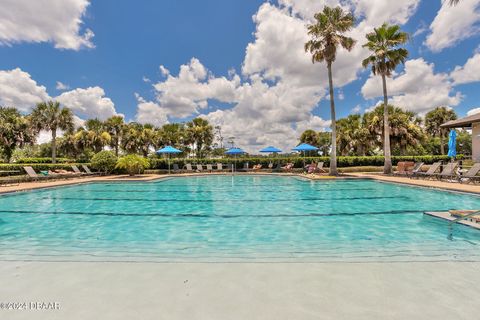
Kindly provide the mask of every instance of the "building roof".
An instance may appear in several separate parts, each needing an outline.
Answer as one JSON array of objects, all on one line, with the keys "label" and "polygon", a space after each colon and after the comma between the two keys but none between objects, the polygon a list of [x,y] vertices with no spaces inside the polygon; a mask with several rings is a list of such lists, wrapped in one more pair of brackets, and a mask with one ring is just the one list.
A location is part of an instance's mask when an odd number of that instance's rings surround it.
[{"label": "building roof", "polygon": [[476,114],[462,118],[456,120],[452,120],[445,123],[441,125],[441,127],[446,128],[462,128],[471,127],[473,123],[480,123],[480,113],[476,113]]}]

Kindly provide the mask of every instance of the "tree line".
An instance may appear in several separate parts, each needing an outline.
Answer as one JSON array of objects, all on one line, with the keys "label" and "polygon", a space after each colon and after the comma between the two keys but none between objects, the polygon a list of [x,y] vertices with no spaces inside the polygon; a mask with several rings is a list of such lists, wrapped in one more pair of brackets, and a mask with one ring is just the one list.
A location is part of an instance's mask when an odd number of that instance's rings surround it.
[{"label": "tree line", "polygon": [[[439,107],[429,112],[422,118],[413,112],[407,111],[389,104],[388,109],[388,122],[392,155],[400,156],[421,155],[445,155],[448,148],[448,130],[439,126],[448,121],[457,119],[457,115],[453,110],[446,107]],[[373,110],[362,115],[356,114],[350,115],[337,121],[336,148],[337,153],[342,156],[368,156],[379,155],[382,151],[384,139],[384,108],[381,104]],[[333,135],[329,132],[318,132],[310,129],[303,132],[298,140],[303,143],[308,143],[318,147],[323,155],[329,155],[332,147],[331,139]],[[464,154],[471,154],[471,134],[465,130],[459,130],[457,138],[457,152]]]},{"label": "tree line", "polygon": [[[119,153],[126,154],[139,154],[146,156],[153,150],[170,144],[181,150],[186,154],[192,154],[200,159],[213,151],[214,141],[214,128],[204,118],[196,118],[186,123],[172,123],[157,127],[150,124],[142,124],[135,122],[126,123],[122,116],[113,116],[103,121],[96,119],[86,120],[83,125],[75,129],[73,112],[69,108],[61,106],[57,101],[40,102],[28,115],[21,114],[16,108],[8,107],[0,107],[0,154],[6,162],[10,162],[16,149],[20,148],[20,152],[23,157],[32,157],[51,156],[54,164],[58,155],[74,159],[90,159],[93,154],[102,151],[107,147],[112,149],[117,157]],[[34,147],[41,129],[51,132],[52,137],[50,143]],[[63,136],[57,138],[57,130],[63,130]]]}]

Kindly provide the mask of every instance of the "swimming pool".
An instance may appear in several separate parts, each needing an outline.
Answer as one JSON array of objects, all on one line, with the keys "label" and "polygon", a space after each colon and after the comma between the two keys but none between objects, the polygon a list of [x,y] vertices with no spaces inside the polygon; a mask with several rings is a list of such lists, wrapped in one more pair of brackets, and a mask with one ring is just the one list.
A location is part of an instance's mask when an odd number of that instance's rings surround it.
[{"label": "swimming pool", "polygon": [[461,225],[455,225],[453,241],[448,239],[448,223],[436,218],[423,215],[423,211],[442,211],[459,207],[466,209],[480,208],[480,197],[470,195],[364,180],[312,181],[295,177],[230,175],[172,178],[150,182],[116,182],[92,183],[0,195],[0,260],[64,260],[179,261],[440,261],[447,260],[480,261],[480,231]]}]

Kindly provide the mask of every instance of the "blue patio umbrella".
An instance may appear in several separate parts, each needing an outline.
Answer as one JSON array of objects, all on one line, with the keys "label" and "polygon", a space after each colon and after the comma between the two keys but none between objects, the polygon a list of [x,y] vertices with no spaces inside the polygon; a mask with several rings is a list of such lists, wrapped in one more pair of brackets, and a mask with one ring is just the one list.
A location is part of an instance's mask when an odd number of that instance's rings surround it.
[{"label": "blue patio umbrella", "polygon": [[[281,152],[283,151],[277,148],[272,146],[269,146],[259,151],[262,153],[269,153],[276,154]],[[272,164],[272,169],[273,167],[273,162]]]},{"label": "blue patio umbrella", "polygon": [[260,152],[265,153],[279,153],[283,151],[279,149],[272,146],[270,146],[265,148],[261,150],[260,151]]},{"label": "blue patio umbrella", "polygon": [[308,144],[307,143],[303,143],[292,149],[294,151],[303,152],[304,157],[304,161],[303,162],[305,168],[305,152],[308,151],[317,151],[320,149],[316,147]]},{"label": "blue patio umbrella", "polygon": [[448,148],[449,146],[448,156],[454,158],[456,157],[456,132],[455,130],[451,130],[449,135]]},{"label": "blue patio umbrella", "polygon": [[232,173],[234,172],[234,168],[236,167],[236,156],[240,154],[244,154],[245,152],[245,151],[239,148],[233,147],[226,151],[225,154],[230,155],[234,155],[235,159],[235,166],[233,167],[232,168]]},{"label": "blue patio umbrella", "polygon": [[171,146],[167,146],[163,148],[156,151],[157,154],[168,154],[168,172],[170,175],[170,154],[172,154],[181,153],[182,151],[175,148]]}]

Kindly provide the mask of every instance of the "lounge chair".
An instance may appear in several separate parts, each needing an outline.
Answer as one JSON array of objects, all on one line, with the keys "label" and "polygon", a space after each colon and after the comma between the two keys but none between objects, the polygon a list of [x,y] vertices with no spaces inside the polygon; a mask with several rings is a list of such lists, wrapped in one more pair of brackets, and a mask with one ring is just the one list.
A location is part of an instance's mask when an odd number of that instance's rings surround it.
[{"label": "lounge chair", "polygon": [[268,169],[272,170],[274,166],[274,165],[271,161],[268,165]]},{"label": "lounge chair", "polygon": [[223,171],[223,164],[221,163],[217,163],[217,171]]},{"label": "lounge chair", "polygon": [[321,173],[325,173],[328,171],[324,169],[324,162],[320,162],[316,164],[318,165],[317,166],[316,171]]},{"label": "lounge chair", "polygon": [[213,172],[213,168],[212,164],[207,164],[206,166],[206,170],[209,172]]},{"label": "lounge chair", "polygon": [[468,183],[472,182],[475,183],[475,182],[480,180],[480,176],[476,175],[480,172],[480,163],[475,163],[468,171],[459,177],[459,182],[462,183]]},{"label": "lounge chair", "polygon": [[291,172],[293,170],[294,166],[294,164],[292,163],[287,163],[286,166],[281,167],[282,170],[284,171]]},{"label": "lounge chair", "polygon": [[180,171],[180,169],[177,163],[174,163],[173,166],[173,172],[175,173],[179,173]]},{"label": "lounge chair", "polygon": [[407,176],[412,170],[415,164],[414,163],[409,161],[405,162],[402,161],[397,163],[397,171],[393,173],[395,174],[393,175]]},{"label": "lounge chair", "polygon": [[423,168],[424,162],[418,162],[416,163],[415,163],[411,171],[405,171],[407,172],[407,176],[410,176],[422,171],[421,170],[422,166]]},{"label": "lounge chair", "polygon": [[187,172],[193,172],[193,169],[191,164],[190,163],[186,163],[184,167]]},{"label": "lounge chair", "polygon": [[252,167],[252,171],[260,171],[262,168],[262,164],[257,164]]},{"label": "lounge chair", "polygon": [[32,167],[23,167],[23,168],[30,178],[34,180],[35,181],[40,179],[44,179],[47,177],[43,176],[40,176],[36,173]]},{"label": "lounge chair", "polygon": [[75,175],[85,175],[88,173],[84,172],[81,172],[77,166],[75,165],[70,166],[72,167],[73,173]]},{"label": "lounge chair", "polygon": [[202,172],[203,170],[203,166],[201,164],[197,164],[196,166],[197,170],[195,171],[199,172]]},{"label": "lounge chair", "polygon": [[37,174],[34,169],[30,166],[25,166],[27,167],[23,167],[23,168],[30,178],[34,180],[34,181],[51,179],[52,178],[56,177],[56,175],[52,173],[46,172],[41,175]]},{"label": "lounge chair", "polygon": [[84,170],[86,174],[91,175],[95,175],[100,174],[96,172],[92,172],[88,166],[83,164],[84,165],[81,165]]},{"label": "lounge chair", "polygon": [[440,169],[441,165],[441,162],[439,161],[434,163],[430,166],[430,167],[427,172],[423,172],[419,171],[411,176],[412,178],[419,177],[431,178],[436,176],[436,172]]},{"label": "lounge chair", "polygon": [[281,172],[282,170],[282,166],[280,162],[279,162],[273,170],[275,172]]},{"label": "lounge chair", "polygon": [[449,162],[444,168],[441,173],[440,173],[435,176],[439,179],[445,178],[450,179],[456,178],[457,176],[455,170],[458,165],[458,163],[456,162]]}]

